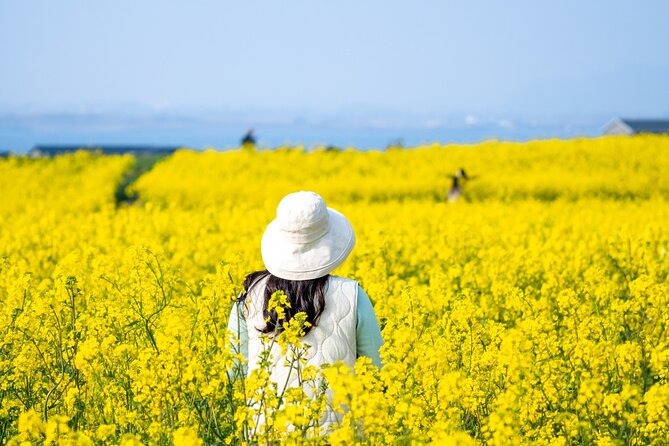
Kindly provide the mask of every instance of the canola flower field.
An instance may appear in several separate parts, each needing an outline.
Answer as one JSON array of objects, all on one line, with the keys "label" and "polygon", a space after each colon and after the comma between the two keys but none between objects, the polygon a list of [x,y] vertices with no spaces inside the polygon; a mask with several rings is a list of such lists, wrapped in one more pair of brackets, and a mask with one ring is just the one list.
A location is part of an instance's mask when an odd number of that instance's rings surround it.
[{"label": "canola flower field", "polygon": [[[130,156],[102,156],[84,152],[47,159],[7,158],[0,162],[0,444],[176,444],[266,444],[667,445],[669,437],[669,136],[641,136],[516,143],[488,142],[470,146],[438,145],[382,152],[277,150],[273,151],[192,152],[184,149],[163,160],[129,187],[140,197],[135,203],[114,203],[115,189],[136,160]],[[297,190],[313,190],[350,218],[359,240],[349,260],[335,273],[357,279],[373,300],[385,342],[380,371],[362,358],[353,372],[335,364],[324,370],[302,369],[304,383],[327,383],[334,396],[272,386],[263,367],[245,378],[233,335],[226,331],[229,312],[246,273],[262,268],[259,240],[281,197]],[[326,403],[341,409],[342,420],[326,437],[317,424]],[[449,204],[444,197],[458,168],[468,172],[461,199]],[[300,355],[299,325],[286,320],[288,328],[277,342]],[[277,310],[287,302],[277,295]]]}]

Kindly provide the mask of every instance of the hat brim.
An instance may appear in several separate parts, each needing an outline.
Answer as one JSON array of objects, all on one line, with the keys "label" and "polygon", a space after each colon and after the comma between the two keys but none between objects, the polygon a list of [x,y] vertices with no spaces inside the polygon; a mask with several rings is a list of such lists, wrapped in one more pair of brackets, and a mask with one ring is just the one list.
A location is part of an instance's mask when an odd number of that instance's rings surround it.
[{"label": "hat brim", "polygon": [[353,229],[349,221],[339,212],[328,207],[329,228],[324,236],[315,241],[301,244],[289,241],[282,234],[275,219],[268,225],[261,240],[261,250],[262,258],[266,268],[272,275],[288,280],[311,280],[327,275],[341,265],[346,259],[355,245],[355,237]]}]

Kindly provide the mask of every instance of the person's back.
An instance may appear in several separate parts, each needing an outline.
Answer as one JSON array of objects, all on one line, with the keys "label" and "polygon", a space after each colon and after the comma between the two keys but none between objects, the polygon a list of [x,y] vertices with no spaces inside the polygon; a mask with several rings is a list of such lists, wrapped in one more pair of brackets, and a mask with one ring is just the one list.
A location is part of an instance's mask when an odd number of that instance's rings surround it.
[{"label": "person's back", "polygon": [[[320,315],[318,322],[302,339],[303,344],[309,346],[306,354],[307,365],[313,365],[317,367],[326,364],[332,364],[341,361],[348,365],[353,366],[357,358],[356,332],[358,283],[350,279],[336,276],[329,276],[324,296],[325,306],[323,311]],[[265,279],[248,293],[245,318],[248,327],[263,327],[266,323],[263,313],[264,289]],[[292,386],[297,380],[297,374],[286,364],[290,364],[290,359],[281,354],[281,348],[274,343],[272,359],[272,379],[278,383],[288,383]],[[256,368],[261,353],[265,346],[262,340],[263,333],[259,330],[250,329],[248,333],[248,352],[249,370]]]},{"label": "person's back", "polygon": [[[352,367],[359,356],[370,357],[375,365],[381,366],[379,351],[383,341],[370,299],[356,281],[329,273],[342,264],[355,245],[355,236],[348,220],[338,212],[326,207],[321,197],[311,192],[298,192],[284,197],[277,210],[277,218],[269,224],[263,236],[261,249],[263,260],[267,269],[250,274],[244,284],[245,291],[231,313],[229,329],[240,336],[240,351],[247,357],[249,375],[268,357],[262,352],[269,348],[270,377],[280,392],[289,387],[300,386],[300,380],[294,358],[272,340],[284,330],[284,324],[298,314],[306,316],[301,343],[306,349],[303,355],[304,365],[312,365],[319,369],[322,365],[341,362]],[[271,303],[277,291],[284,292],[287,305],[279,311]],[[321,426],[326,427],[336,421],[336,413],[329,408],[321,420]]]}]

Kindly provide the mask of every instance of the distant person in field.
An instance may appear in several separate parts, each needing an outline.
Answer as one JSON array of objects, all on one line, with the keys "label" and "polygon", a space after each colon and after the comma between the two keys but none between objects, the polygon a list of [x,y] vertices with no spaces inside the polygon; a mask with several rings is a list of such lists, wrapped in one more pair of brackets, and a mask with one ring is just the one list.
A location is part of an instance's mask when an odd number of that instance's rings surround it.
[{"label": "distant person in field", "polygon": [[[344,215],[328,207],[320,196],[313,192],[302,191],[286,195],[278,205],[275,219],[268,224],[262,237],[261,254],[266,269],[249,274],[244,281],[244,290],[231,310],[228,327],[231,332],[238,335],[240,352],[248,359],[248,374],[258,368],[263,356],[262,336],[275,336],[284,330],[275,310],[267,311],[272,294],[280,290],[286,294],[289,305],[285,309],[285,322],[298,313],[305,312],[310,325],[303,325],[303,343],[308,346],[307,363],[316,367],[341,362],[352,367],[358,357],[368,357],[376,367],[382,367],[379,350],[383,342],[378,322],[370,299],[357,281],[330,274],[344,262],[354,247],[356,240],[352,226]],[[299,374],[276,342],[271,350],[270,367],[272,380],[281,388],[300,386]],[[326,428],[336,422],[338,415],[329,407],[321,419],[321,427]]]},{"label": "distant person in field", "polygon": [[247,148],[252,148],[256,146],[256,139],[254,135],[254,130],[252,129],[248,129],[244,136],[242,138],[240,142],[242,147]]},{"label": "distant person in field", "polygon": [[452,184],[447,194],[447,198],[448,202],[455,202],[462,196],[463,192],[461,186],[464,181],[465,180],[469,179],[464,169],[460,168],[452,177]]}]

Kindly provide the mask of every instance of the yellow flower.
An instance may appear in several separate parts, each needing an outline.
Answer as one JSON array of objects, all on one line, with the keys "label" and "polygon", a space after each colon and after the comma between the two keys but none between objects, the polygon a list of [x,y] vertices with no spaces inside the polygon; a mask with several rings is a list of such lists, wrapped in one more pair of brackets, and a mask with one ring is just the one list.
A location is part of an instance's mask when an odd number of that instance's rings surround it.
[{"label": "yellow flower", "polygon": [[[42,159],[11,157],[0,160],[0,418],[7,444],[160,444],[164,443],[241,444],[447,444],[528,445],[606,444],[669,445],[669,338],[669,283],[669,136],[644,136],[520,142],[489,142],[473,145],[426,145],[412,150],[312,152],[286,147],[273,151],[180,151],[160,161],[129,186],[139,197],[134,203],[116,202],[115,195],[131,168],[140,170],[147,159],[81,153]],[[249,372],[226,327],[232,303],[239,296],[246,273],[263,268],[257,241],[285,193],[314,189],[351,220],[359,243],[335,274],[357,279],[370,297],[383,331],[382,370],[360,357],[353,370],[338,363],[319,368],[309,362],[303,332],[310,324],[305,313],[292,314],[291,302],[283,291],[274,294],[268,303],[284,330],[279,336],[266,336],[262,367]],[[272,381],[272,354],[282,350],[300,384],[284,390]],[[467,170],[459,203],[446,203],[444,197],[458,168]],[[320,420],[329,405],[341,418],[325,430]]]}]

